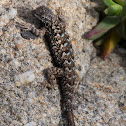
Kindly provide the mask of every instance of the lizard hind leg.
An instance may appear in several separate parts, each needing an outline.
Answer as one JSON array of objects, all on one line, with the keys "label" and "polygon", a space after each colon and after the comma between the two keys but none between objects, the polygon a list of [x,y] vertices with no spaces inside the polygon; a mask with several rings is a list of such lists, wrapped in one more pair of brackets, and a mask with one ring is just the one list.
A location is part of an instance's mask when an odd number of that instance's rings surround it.
[{"label": "lizard hind leg", "polygon": [[64,73],[63,69],[56,67],[52,67],[45,70],[45,76],[47,79],[48,84],[49,82],[50,87],[51,87],[56,84],[56,78],[62,77]]}]

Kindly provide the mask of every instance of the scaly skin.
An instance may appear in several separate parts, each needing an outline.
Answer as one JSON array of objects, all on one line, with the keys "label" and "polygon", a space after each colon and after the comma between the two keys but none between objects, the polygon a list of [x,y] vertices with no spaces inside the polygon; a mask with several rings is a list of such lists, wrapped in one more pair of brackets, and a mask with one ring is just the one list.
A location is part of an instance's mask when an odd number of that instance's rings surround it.
[{"label": "scaly skin", "polygon": [[53,83],[53,81],[54,81],[56,77],[58,80],[61,93],[62,101],[62,109],[66,117],[68,124],[68,126],[75,126],[73,111],[72,102],[73,96],[73,92],[75,81],[75,68],[73,51],[71,42],[67,33],[65,30],[66,29],[65,22],[59,17],[53,14],[51,10],[44,6],[41,6],[33,11],[34,16],[41,21],[42,25],[42,30],[40,30],[40,32],[34,28],[28,28],[31,30],[37,35],[40,36],[45,34],[45,38],[47,39],[51,55],[54,62],[54,65],[55,67],[49,69],[48,71],[48,75],[47,75],[49,83]]}]

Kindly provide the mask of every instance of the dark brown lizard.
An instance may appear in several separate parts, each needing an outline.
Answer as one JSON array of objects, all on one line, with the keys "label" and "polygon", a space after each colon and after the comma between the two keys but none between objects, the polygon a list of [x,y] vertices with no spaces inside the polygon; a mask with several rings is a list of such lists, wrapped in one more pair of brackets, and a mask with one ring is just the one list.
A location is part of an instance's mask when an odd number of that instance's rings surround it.
[{"label": "dark brown lizard", "polygon": [[73,96],[75,81],[75,68],[73,51],[71,42],[69,36],[66,31],[66,26],[64,21],[58,16],[53,14],[53,13],[51,10],[44,6],[41,6],[33,11],[33,14],[36,18],[40,20],[42,24],[42,28],[40,29],[36,29],[34,26],[26,27],[29,31],[30,30],[38,36],[42,36],[44,35],[48,42],[50,53],[54,62],[54,67],[48,69],[47,76],[49,84],[50,83],[55,83],[53,82],[57,79],[58,81],[61,94],[62,104],[62,110],[66,117],[68,124],[68,126],[75,126],[73,111],[73,106],[72,104]]}]

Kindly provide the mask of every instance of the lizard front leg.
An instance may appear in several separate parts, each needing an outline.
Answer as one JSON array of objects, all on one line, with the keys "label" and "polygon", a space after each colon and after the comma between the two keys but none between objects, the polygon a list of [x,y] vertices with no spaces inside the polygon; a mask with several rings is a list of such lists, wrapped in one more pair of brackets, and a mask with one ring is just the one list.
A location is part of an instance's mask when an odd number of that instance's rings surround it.
[{"label": "lizard front leg", "polygon": [[39,29],[35,28],[35,26],[28,23],[27,24],[23,24],[17,23],[17,24],[20,28],[25,30],[30,31],[36,36],[41,37],[45,35],[46,31],[46,29],[44,28]]}]

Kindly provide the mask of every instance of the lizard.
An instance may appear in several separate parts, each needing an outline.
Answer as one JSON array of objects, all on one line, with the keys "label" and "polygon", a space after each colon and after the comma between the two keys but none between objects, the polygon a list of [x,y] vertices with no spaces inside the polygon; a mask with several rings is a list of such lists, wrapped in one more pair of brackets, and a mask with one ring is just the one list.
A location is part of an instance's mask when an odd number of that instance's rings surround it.
[{"label": "lizard", "polygon": [[42,26],[41,29],[38,29],[33,26],[22,26],[26,29],[31,31],[37,36],[44,36],[47,40],[49,48],[50,53],[52,57],[52,59],[54,63],[54,67],[49,68],[47,71],[47,77],[49,84],[56,83],[56,80],[58,80],[61,96],[61,108],[63,112],[66,117],[68,126],[75,126],[72,101],[73,99],[74,87],[76,78],[75,67],[74,58],[74,54],[70,38],[67,32],[66,31],[66,25],[64,20],[59,16],[54,14],[50,9],[45,6],[41,6],[34,10],[33,11],[33,16],[34,16],[41,21]]}]

